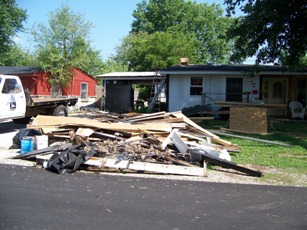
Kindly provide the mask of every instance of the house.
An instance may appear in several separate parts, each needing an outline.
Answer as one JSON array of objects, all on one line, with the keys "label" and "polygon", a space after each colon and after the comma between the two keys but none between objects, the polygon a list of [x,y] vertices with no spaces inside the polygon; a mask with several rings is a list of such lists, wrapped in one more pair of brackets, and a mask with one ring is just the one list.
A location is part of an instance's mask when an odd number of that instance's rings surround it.
[{"label": "house", "polygon": [[[160,70],[159,73],[167,76],[167,111],[175,111],[199,105],[212,105],[213,110],[217,110],[221,108],[215,105],[216,101],[252,102],[270,104],[288,104],[292,101],[299,101],[306,107],[307,93],[307,69],[301,72],[291,72],[282,66],[272,65],[271,66],[265,65],[258,66],[250,65],[239,65],[235,64],[223,65],[196,65],[188,64],[173,66]],[[286,116],[288,111],[278,109],[269,109],[269,116]]]},{"label": "house", "polygon": [[135,108],[138,107],[139,103],[145,103],[138,100],[138,94],[137,90],[134,90],[134,85],[146,85],[151,88],[153,84],[158,84],[162,77],[159,73],[155,72],[113,72],[96,76],[96,78],[101,78],[104,90],[104,99],[105,97],[103,108],[108,111],[117,112],[130,111]]},{"label": "house", "polygon": [[[52,94],[52,87],[47,80],[48,74],[42,70],[36,67],[26,66],[20,66],[16,67],[0,67],[0,74],[15,75],[20,77],[22,83],[24,88],[28,88],[31,96],[36,97],[50,97]],[[80,99],[77,104],[77,107],[84,105],[90,104],[96,101],[96,90],[97,80],[83,71],[77,68],[73,68],[74,75],[68,87],[62,91],[62,96],[76,96]]]}]

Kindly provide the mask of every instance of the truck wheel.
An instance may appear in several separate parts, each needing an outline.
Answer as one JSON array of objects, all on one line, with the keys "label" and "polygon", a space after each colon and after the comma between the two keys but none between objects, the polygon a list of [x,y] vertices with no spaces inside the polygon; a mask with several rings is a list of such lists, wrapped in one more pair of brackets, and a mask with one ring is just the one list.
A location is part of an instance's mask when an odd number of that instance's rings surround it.
[{"label": "truck wheel", "polygon": [[53,114],[55,116],[68,116],[68,112],[66,107],[63,105],[59,105],[54,109]]},{"label": "truck wheel", "polygon": [[28,124],[30,121],[31,117],[23,117],[25,118],[13,119],[13,121],[14,123],[19,124]]}]

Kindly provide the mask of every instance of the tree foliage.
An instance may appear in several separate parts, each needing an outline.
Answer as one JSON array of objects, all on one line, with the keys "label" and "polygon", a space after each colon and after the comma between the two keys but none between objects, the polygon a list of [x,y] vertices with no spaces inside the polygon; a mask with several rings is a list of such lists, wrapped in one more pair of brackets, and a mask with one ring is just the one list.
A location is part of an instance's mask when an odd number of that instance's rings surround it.
[{"label": "tree foliage", "polygon": [[132,13],[135,19],[132,24],[132,29],[130,34],[124,38],[122,43],[117,50],[117,59],[129,64],[130,69],[137,70],[152,70],[158,68],[170,66],[178,63],[180,57],[188,57],[192,63],[205,63],[210,62],[219,63],[228,62],[232,49],[232,43],[226,41],[226,33],[229,26],[231,25],[232,19],[222,16],[223,12],[219,5],[198,4],[192,1],[176,0],[153,0],[147,1],[143,0],[141,3],[137,4],[137,9]]},{"label": "tree foliage", "polygon": [[117,61],[112,57],[110,58],[109,58],[105,61],[105,65],[102,72],[104,73],[117,72],[127,72],[128,70],[128,65],[124,64],[121,60]]},{"label": "tree foliage", "polygon": [[50,75],[49,82],[57,85],[61,88],[65,88],[70,81],[72,76],[73,78],[72,67],[77,67],[87,72],[92,75],[94,75],[98,73],[102,65],[102,61],[99,52],[90,47],[90,43],[88,37],[91,28],[91,24],[89,22],[85,22],[83,15],[73,13],[68,6],[63,6],[62,8],[50,13],[48,27],[42,24],[38,24],[33,32],[32,31],[36,44],[36,50],[38,65],[51,74]]},{"label": "tree foliage", "polygon": [[0,59],[0,65],[5,65],[9,62],[5,59],[9,56],[9,51],[11,51],[13,44],[14,46],[14,42],[13,38],[18,32],[23,30],[23,23],[26,19],[27,18],[26,11],[21,9],[16,6],[16,4],[15,0],[0,0],[0,54],[1,52]]},{"label": "tree foliage", "polygon": [[35,59],[33,55],[27,50],[25,50],[21,47],[17,45],[11,45],[10,47],[9,45],[7,52],[2,53],[1,56],[2,62],[0,59],[0,65],[5,66],[34,66],[35,64]]},{"label": "tree foliage", "polygon": [[191,54],[193,49],[192,44],[187,41],[186,37],[181,34],[173,34],[165,32],[158,32],[150,34],[143,32],[138,33],[132,33],[123,39],[121,46],[117,47],[117,55],[114,60],[121,61],[129,66],[129,70],[136,71],[145,71],[152,70],[152,71],[172,65],[175,63],[178,63],[179,56],[185,56]]},{"label": "tree foliage", "polygon": [[277,0],[266,0],[262,1],[254,0],[225,0],[227,7],[227,11],[229,15],[234,14],[237,7],[241,9],[245,15],[245,16],[235,20],[235,26],[230,30],[229,34],[231,38],[236,38],[235,46],[236,50],[234,54],[234,59],[240,59],[255,55],[257,56],[256,63],[272,63],[276,61],[293,67],[300,63],[300,59],[306,56],[307,40],[307,27],[305,22],[307,21],[307,1],[305,0],[300,1],[286,0],[281,1]]}]

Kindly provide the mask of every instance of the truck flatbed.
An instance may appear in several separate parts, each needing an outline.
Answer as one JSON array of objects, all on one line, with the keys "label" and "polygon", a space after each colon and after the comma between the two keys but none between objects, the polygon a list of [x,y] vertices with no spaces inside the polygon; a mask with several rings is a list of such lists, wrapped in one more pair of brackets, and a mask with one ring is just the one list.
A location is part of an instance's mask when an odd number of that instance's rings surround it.
[{"label": "truck flatbed", "polygon": [[78,98],[76,97],[57,98],[39,98],[31,97],[32,100],[29,106],[34,107],[34,106],[45,105],[55,105],[59,103],[59,102],[67,104],[68,106],[72,106],[76,104],[78,100]]}]

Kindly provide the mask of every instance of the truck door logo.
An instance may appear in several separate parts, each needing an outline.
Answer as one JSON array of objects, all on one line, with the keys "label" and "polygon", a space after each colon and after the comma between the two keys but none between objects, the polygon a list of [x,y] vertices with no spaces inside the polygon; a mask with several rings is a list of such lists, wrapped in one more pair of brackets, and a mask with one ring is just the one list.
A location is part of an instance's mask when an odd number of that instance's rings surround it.
[{"label": "truck door logo", "polygon": [[12,111],[16,110],[16,101],[14,96],[12,95],[11,94],[10,107],[11,112]]}]

